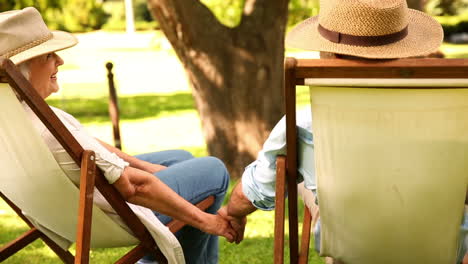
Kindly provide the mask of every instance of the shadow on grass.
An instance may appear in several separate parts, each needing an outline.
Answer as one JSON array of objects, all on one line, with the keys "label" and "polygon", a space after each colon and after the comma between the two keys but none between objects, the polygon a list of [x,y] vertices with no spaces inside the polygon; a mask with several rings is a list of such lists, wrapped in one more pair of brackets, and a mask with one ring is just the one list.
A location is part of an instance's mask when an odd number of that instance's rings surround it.
[{"label": "shadow on grass", "polygon": [[[121,120],[132,120],[158,116],[169,112],[174,113],[180,111],[194,110],[194,101],[191,93],[176,93],[167,95],[144,95],[120,97],[119,100],[120,116]],[[64,99],[52,99],[46,100],[49,104],[65,111],[77,118],[82,122],[104,122],[109,120],[108,105],[108,97],[99,97],[101,98],[89,99],[72,98]]]}]

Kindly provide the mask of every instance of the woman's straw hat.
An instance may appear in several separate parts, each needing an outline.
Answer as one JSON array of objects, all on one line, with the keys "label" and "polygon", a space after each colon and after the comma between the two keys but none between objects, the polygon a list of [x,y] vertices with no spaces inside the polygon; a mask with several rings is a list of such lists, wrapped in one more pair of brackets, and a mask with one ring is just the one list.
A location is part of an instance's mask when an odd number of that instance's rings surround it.
[{"label": "woman's straw hat", "polygon": [[436,50],[440,45],[443,39],[442,27],[436,20],[422,12],[408,8],[405,0],[321,0],[319,16],[312,17],[300,23],[290,31],[286,38],[286,44],[291,47],[312,50],[323,51],[369,58],[399,58],[426,55]]},{"label": "woman's straw hat", "polygon": [[45,54],[65,49],[72,46],[76,45],[78,41],[72,34],[61,31],[50,31],[44,22],[39,12],[34,7],[28,7],[21,10],[15,10],[0,13],[0,58],[10,58],[16,64],[20,63],[35,57]]}]

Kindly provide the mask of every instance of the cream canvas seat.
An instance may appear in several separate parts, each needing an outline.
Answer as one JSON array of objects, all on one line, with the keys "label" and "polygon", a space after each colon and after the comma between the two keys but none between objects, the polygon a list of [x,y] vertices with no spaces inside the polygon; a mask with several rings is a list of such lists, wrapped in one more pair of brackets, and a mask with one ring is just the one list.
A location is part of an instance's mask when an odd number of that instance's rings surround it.
[{"label": "cream canvas seat", "polygon": [[[291,143],[296,141],[294,103],[291,99],[296,84],[310,85],[314,145],[313,152],[317,184],[317,194],[320,206],[321,235],[320,254],[329,257],[346,264],[369,264],[373,263],[390,264],[420,263],[449,264],[457,263],[458,231],[462,218],[468,182],[468,68],[468,60],[409,59],[403,60],[382,62],[335,60],[291,60],[286,68],[288,153],[286,157],[288,183],[295,182],[296,146]],[[301,253],[297,254],[297,217],[294,205],[296,199],[295,184],[288,184],[290,216],[291,263],[307,262],[308,238],[310,231],[310,212],[306,212]],[[278,178],[277,195],[285,192]],[[282,236],[279,230],[275,238]],[[282,263],[278,256],[276,263]]]},{"label": "cream canvas seat", "polygon": [[[133,263],[146,254],[153,254],[163,263],[184,263],[183,251],[173,233],[182,227],[183,223],[174,221],[166,227],[155,217],[151,210],[136,205],[126,204],[116,189],[105,180],[101,172],[95,167],[93,153],[82,149],[65,127],[9,60],[0,60],[0,107],[0,142],[3,151],[0,152],[0,167],[2,171],[0,178],[0,193],[24,219],[32,228],[30,233],[0,249],[0,262],[39,236],[59,255],[64,262],[88,263],[89,247],[116,247],[136,245],[119,263]],[[66,176],[34,127],[17,97],[17,94],[31,108],[77,163],[81,165],[81,178],[79,188]],[[66,250],[75,240],[77,242],[76,259]],[[198,205],[204,211],[213,201],[212,197]],[[93,199],[99,206],[93,205]]]}]

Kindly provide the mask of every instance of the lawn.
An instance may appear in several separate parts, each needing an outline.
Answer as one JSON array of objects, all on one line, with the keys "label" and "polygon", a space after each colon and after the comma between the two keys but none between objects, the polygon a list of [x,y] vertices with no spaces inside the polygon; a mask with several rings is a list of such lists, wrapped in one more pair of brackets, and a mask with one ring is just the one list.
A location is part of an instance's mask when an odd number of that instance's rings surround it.
[{"label": "lawn", "polygon": [[[114,63],[115,80],[120,94],[119,101],[121,112],[121,130],[124,151],[134,154],[166,149],[179,148],[187,149],[197,156],[206,155],[206,149],[199,121],[183,70],[166,41],[153,33],[139,33],[129,37],[121,34],[113,33],[94,32],[77,36],[81,42],[77,47],[64,51],[60,54],[66,63],[61,69],[59,77],[62,90],[48,100],[50,104],[61,108],[75,116],[83,123],[92,134],[110,143],[112,142],[112,133],[107,111],[107,82],[104,64],[111,59]],[[228,244],[224,239],[220,239],[220,263],[273,263],[273,212],[257,211],[248,217],[245,240],[239,245]],[[41,241],[37,241],[4,263],[60,263],[59,259]],[[6,243],[25,231],[27,226],[0,200],[0,246]],[[92,250],[91,263],[112,263],[125,249]],[[441,49],[451,57],[468,57],[468,45],[444,45]],[[308,91],[306,87],[299,87],[297,100],[300,107],[306,107],[308,103]],[[316,57],[316,53],[288,50],[287,56]],[[310,263],[324,263],[311,249]]]}]

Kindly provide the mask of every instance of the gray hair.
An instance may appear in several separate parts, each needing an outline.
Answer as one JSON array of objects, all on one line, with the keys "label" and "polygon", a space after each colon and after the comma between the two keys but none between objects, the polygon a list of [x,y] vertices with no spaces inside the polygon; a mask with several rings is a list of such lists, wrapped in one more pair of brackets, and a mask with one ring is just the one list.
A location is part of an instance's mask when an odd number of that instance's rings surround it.
[{"label": "gray hair", "polygon": [[27,61],[23,62],[18,65],[17,66],[20,71],[25,78],[29,81],[30,76],[30,72],[29,61],[28,59]]}]

